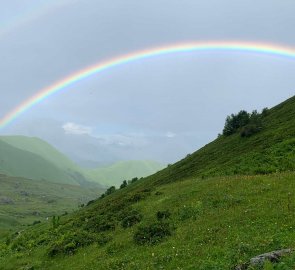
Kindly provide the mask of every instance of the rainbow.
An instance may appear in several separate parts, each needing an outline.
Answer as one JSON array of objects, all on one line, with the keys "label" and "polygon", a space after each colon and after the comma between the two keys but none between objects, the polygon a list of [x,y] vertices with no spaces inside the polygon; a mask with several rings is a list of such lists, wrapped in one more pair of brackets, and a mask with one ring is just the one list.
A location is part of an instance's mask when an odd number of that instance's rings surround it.
[{"label": "rainbow", "polygon": [[88,77],[113,68],[122,65],[137,61],[143,60],[148,58],[172,54],[188,52],[200,52],[221,51],[230,52],[234,51],[246,53],[251,53],[271,56],[295,60],[295,48],[291,48],[270,44],[255,43],[230,41],[226,42],[217,42],[214,41],[210,42],[194,42],[172,45],[139,51],[114,58],[109,60],[103,61],[81,70],[45,88],[44,88],[9,112],[0,119],[0,129],[6,126],[32,107],[36,104],[41,102],[56,93],[63,90],[69,86],[74,84]]},{"label": "rainbow", "polygon": [[22,4],[20,8],[15,10],[13,16],[5,18],[0,21],[0,39],[4,35],[9,33],[17,29],[15,28],[21,27],[39,18],[44,16],[49,13],[63,8],[71,3],[70,0],[59,0],[57,1],[52,1],[48,2],[40,1],[38,2],[28,1],[24,4]]}]

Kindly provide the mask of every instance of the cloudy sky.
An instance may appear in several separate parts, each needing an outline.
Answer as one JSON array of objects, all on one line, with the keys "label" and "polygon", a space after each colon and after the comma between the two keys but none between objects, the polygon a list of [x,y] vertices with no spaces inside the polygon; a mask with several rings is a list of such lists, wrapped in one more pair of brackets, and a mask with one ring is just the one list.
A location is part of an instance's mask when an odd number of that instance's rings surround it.
[{"label": "cloudy sky", "polygon": [[[168,163],[175,161],[192,152],[214,139],[222,129],[226,116],[241,109],[250,110],[271,107],[294,94],[295,80],[295,60],[248,53],[220,52],[173,54],[135,62],[108,70],[77,83],[37,104],[6,127],[0,130],[0,134],[19,134],[41,137],[54,145],[77,161],[85,164],[93,162],[109,162],[122,159],[152,159]],[[269,43],[295,48],[295,37],[293,30],[295,23],[295,0],[270,0],[248,1],[226,0],[141,0],[115,0],[111,1],[91,0],[37,0],[15,0],[7,1],[1,0],[0,19],[0,88],[1,94],[0,118],[43,88],[83,68],[111,58],[144,49],[192,41],[226,41],[231,40]]]}]

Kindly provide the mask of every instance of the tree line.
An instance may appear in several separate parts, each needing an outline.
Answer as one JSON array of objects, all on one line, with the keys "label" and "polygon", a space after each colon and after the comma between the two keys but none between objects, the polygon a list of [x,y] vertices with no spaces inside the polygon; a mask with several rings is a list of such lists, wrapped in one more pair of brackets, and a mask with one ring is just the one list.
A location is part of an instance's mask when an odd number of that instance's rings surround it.
[{"label": "tree line", "polygon": [[263,126],[262,119],[268,112],[268,108],[264,108],[261,113],[258,113],[256,109],[250,113],[244,110],[242,110],[236,114],[232,114],[228,116],[227,116],[224,127],[223,132],[223,136],[228,136],[239,132],[241,137],[249,137],[254,134],[262,130]]}]

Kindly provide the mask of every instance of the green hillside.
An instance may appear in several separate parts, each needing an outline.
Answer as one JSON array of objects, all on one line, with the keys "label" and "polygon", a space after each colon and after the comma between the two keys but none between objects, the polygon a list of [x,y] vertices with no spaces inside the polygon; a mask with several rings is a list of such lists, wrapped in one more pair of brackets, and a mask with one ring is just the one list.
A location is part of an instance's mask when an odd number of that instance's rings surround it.
[{"label": "green hillside", "polygon": [[0,238],[9,231],[16,230],[16,229],[21,230],[25,229],[27,225],[40,222],[47,222],[47,217],[51,217],[54,215],[60,215],[71,212],[74,210],[78,209],[78,206],[98,196],[103,191],[95,188],[86,188],[75,185],[61,184],[53,183],[46,181],[39,181],[16,177],[11,177],[3,175],[0,175],[0,184],[1,188],[0,195]]},{"label": "green hillside", "polygon": [[1,136],[0,139],[1,140],[17,148],[34,153],[40,156],[54,164],[54,165],[63,169],[68,169],[75,170],[79,171],[79,167],[72,161],[56,149],[46,142],[40,139],[35,137],[19,136]]},{"label": "green hillside", "polygon": [[102,167],[89,171],[88,175],[94,180],[107,186],[119,186],[123,180],[129,180],[135,177],[144,177],[152,174],[164,168],[163,164],[154,161],[142,160],[135,160],[131,161],[121,161],[106,167]]},{"label": "green hillside", "polygon": [[166,183],[177,180],[181,180],[191,176],[201,177],[240,174],[266,174],[284,171],[293,171],[295,167],[295,97],[293,97],[267,111],[266,115],[262,117],[262,124],[263,128],[260,132],[249,137],[241,137],[239,133],[228,136],[221,136],[194,153],[187,156],[187,157],[155,175],[151,182],[155,181],[161,183]]},{"label": "green hillside", "polygon": [[4,142],[5,141],[0,140],[0,173],[12,176],[21,176],[25,178],[29,178],[39,180],[45,179],[54,182],[75,184],[79,184],[76,179],[75,179],[64,170],[56,166],[52,163],[40,156],[31,152],[22,150]]},{"label": "green hillside", "polygon": [[[152,174],[158,171],[164,167],[162,164],[154,161],[121,161],[106,167],[101,167],[93,170],[81,168],[76,164],[49,144],[41,139],[33,137],[19,136],[0,136],[0,143],[3,142],[13,147],[7,152],[12,151],[11,155],[15,152],[21,153],[17,159],[11,158],[10,160],[6,155],[5,166],[1,167],[0,164],[0,172],[14,176],[21,176],[34,179],[46,179],[56,182],[67,183],[86,184],[90,181],[100,184],[108,186],[114,185],[117,186],[124,180],[128,180],[134,177],[144,177]],[[39,163],[35,163],[37,156],[40,157]],[[23,166],[16,166],[16,164],[23,164]],[[26,161],[23,159],[27,155]],[[41,168],[36,170],[35,167]],[[2,156],[4,157],[4,151]]]},{"label": "green hillside", "polygon": [[[6,155],[2,154],[5,165],[2,169],[0,165],[1,172],[13,176],[20,176],[37,180],[44,179],[54,182],[75,184],[80,185],[89,185],[91,180],[86,177],[83,171],[83,169],[78,166],[63,154],[46,142],[38,138],[22,136],[0,136],[0,143],[4,142],[12,147],[9,150],[6,144],[7,152],[9,152],[10,158]],[[39,159],[39,163],[35,163],[37,159]],[[18,156],[16,159],[13,157]]]},{"label": "green hillside", "polygon": [[221,136],[211,143],[180,161],[153,175],[133,183],[117,191],[109,190],[104,197],[90,202],[87,206],[73,214],[38,224],[19,234],[10,236],[0,246],[0,264],[3,269],[197,269],[205,270],[232,269],[241,264],[241,269],[295,269],[295,252],[275,262],[255,267],[248,267],[247,263],[250,258],[263,253],[286,248],[295,249],[295,192],[295,164],[295,96],[268,111],[262,118],[262,130],[249,137],[241,137],[239,133],[228,136]]}]

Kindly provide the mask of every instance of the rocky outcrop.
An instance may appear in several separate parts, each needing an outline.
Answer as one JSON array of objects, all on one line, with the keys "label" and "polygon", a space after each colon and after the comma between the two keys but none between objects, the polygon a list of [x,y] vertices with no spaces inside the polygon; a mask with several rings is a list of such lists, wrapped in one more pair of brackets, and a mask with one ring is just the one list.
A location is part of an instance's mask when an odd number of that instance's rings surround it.
[{"label": "rocky outcrop", "polygon": [[289,254],[293,251],[290,249],[281,249],[283,250],[279,250],[266,253],[259,255],[250,259],[250,261],[244,264],[236,266],[234,269],[237,270],[245,270],[249,268],[250,266],[254,266],[263,265],[265,261],[276,262],[278,262],[281,257],[285,255]]}]

